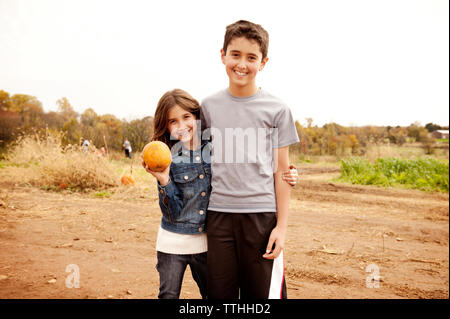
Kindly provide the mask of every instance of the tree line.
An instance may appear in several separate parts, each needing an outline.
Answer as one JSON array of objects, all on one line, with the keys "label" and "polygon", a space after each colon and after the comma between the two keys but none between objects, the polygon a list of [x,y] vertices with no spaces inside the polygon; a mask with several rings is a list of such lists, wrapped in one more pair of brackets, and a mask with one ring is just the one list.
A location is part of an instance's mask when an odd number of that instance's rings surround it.
[{"label": "tree line", "polygon": [[[141,150],[152,137],[153,133],[153,117],[149,116],[131,121],[121,120],[111,114],[99,115],[91,108],[86,109],[82,114],[77,113],[67,98],[63,97],[56,102],[58,108],[56,112],[44,112],[42,104],[36,97],[25,94],[12,94],[0,89],[0,150],[4,150],[8,144],[16,139],[19,134],[37,133],[47,131],[64,132],[63,139],[64,144],[81,145],[84,139],[90,140],[98,148],[105,146],[110,150],[121,150],[125,137],[129,140],[134,150]],[[414,123],[406,127],[376,126],[352,127],[345,127],[335,123],[324,124],[321,128],[313,124],[313,119],[306,117],[306,125],[302,125],[296,120],[296,128],[301,142],[291,147],[291,151],[299,154],[312,155],[334,155],[338,156],[353,155],[364,155],[368,145],[388,143],[402,145],[408,142],[414,142],[421,143],[428,153],[432,153],[436,141],[429,133],[437,129],[449,129],[430,122],[423,127],[418,123]]]},{"label": "tree line", "polygon": [[121,150],[125,137],[129,140],[134,150],[141,150],[153,135],[153,117],[150,116],[129,121],[119,119],[111,114],[98,115],[92,108],[86,109],[82,114],[77,113],[66,97],[57,100],[57,111],[44,112],[42,104],[36,97],[25,94],[17,94],[11,95],[4,90],[0,90],[0,149],[5,149],[8,144],[16,139],[20,134],[41,133],[45,131],[63,132],[63,144],[80,145],[86,139],[90,140],[98,148],[105,146],[110,150]]},{"label": "tree line", "polygon": [[406,143],[420,143],[425,150],[427,154],[433,153],[436,144],[436,140],[430,133],[437,129],[448,129],[448,126],[440,126],[433,123],[429,123],[424,126],[417,122],[413,123],[406,127],[398,126],[374,126],[352,127],[345,127],[335,123],[326,124],[321,127],[314,125],[312,118],[306,118],[306,126],[302,126],[297,120],[296,127],[301,142],[297,145],[293,146],[293,150],[301,154],[318,155],[333,155],[337,156],[354,155],[364,155],[367,149],[370,144],[393,144],[401,146]]}]

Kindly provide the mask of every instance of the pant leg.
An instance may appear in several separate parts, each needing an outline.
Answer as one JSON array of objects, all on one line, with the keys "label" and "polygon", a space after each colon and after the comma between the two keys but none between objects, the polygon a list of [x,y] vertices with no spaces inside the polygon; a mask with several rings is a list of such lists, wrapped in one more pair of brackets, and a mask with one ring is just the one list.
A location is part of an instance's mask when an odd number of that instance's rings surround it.
[{"label": "pant leg", "polygon": [[270,235],[273,229],[276,225],[276,213],[252,213],[250,214],[239,214],[239,222],[236,231],[236,240],[238,244],[239,272],[243,274],[240,284],[241,290],[240,295],[241,299],[255,299],[280,298],[286,295],[284,276],[284,270],[283,253],[274,260],[266,259],[262,257],[265,252]]},{"label": "pant leg", "polygon": [[207,253],[202,253],[198,254],[189,255],[191,256],[189,264],[191,269],[192,276],[198,286],[203,299],[207,299]]},{"label": "pant leg", "polygon": [[208,211],[206,220],[208,248],[207,257],[207,294],[209,299],[237,299],[239,295],[238,278],[239,278],[237,256],[235,248],[235,242],[233,232],[233,220],[232,218],[234,214]]},{"label": "pant leg", "polygon": [[159,273],[160,277],[160,288],[158,298],[161,299],[178,299],[180,294],[183,279],[185,270],[188,262],[189,255],[183,255],[169,254],[157,251],[157,257],[158,261],[156,267]]}]

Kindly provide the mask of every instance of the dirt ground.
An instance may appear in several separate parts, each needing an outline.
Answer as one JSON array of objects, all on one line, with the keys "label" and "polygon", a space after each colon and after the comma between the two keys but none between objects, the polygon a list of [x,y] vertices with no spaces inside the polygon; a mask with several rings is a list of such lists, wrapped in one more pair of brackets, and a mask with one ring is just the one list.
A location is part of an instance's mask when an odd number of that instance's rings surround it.
[{"label": "dirt ground", "polygon": [[[301,167],[301,180],[292,193],[285,256],[286,279],[289,298],[449,298],[449,195],[399,189],[385,189],[328,182],[340,173],[335,169]],[[160,218],[160,213],[155,192],[129,198],[97,198],[91,194],[49,192],[28,186],[15,185],[0,176],[0,298],[157,298],[159,280],[156,265],[155,241]],[[185,276],[181,298],[199,298],[200,294],[188,269]],[[68,281],[77,271],[79,275],[79,287],[68,288],[76,281]]]}]

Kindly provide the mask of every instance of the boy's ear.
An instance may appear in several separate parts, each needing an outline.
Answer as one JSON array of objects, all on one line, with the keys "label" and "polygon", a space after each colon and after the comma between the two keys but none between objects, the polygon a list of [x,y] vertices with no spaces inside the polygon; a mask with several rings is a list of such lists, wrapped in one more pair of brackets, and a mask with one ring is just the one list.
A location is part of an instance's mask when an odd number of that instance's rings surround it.
[{"label": "boy's ear", "polygon": [[226,54],[223,49],[220,49],[222,63],[225,64],[225,54]]},{"label": "boy's ear", "polygon": [[261,64],[259,70],[260,71],[262,71],[268,61],[269,58],[267,57],[263,59],[262,60]]}]

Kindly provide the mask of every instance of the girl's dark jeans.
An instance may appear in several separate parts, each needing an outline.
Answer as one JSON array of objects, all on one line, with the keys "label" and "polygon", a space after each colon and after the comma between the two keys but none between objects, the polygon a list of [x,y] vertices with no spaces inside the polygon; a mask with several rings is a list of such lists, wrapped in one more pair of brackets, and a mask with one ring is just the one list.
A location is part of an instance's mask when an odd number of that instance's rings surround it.
[{"label": "girl's dark jeans", "polygon": [[158,261],[156,267],[160,276],[160,288],[158,298],[161,299],[178,299],[180,294],[182,282],[187,265],[190,265],[192,276],[199,288],[202,298],[206,300],[206,291],[207,285],[206,281],[207,273],[206,275],[207,267],[207,253],[181,255],[175,254],[169,254],[157,251],[157,257]]}]

